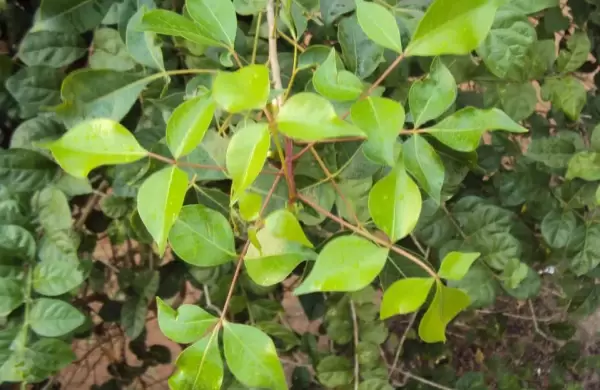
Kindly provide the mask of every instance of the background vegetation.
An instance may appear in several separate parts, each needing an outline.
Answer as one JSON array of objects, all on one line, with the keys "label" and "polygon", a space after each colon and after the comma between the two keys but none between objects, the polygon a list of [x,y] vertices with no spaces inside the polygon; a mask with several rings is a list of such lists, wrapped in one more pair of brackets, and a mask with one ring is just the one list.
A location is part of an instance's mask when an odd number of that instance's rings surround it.
[{"label": "background vegetation", "polygon": [[598,389],[600,301],[600,101],[596,94],[600,6],[595,0],[95,0],[0,1],[0,108],[3,147],[0,151],[0,383],[5,387],[121,389],[125,388],[222,389],[260,388],[279,389]]}]

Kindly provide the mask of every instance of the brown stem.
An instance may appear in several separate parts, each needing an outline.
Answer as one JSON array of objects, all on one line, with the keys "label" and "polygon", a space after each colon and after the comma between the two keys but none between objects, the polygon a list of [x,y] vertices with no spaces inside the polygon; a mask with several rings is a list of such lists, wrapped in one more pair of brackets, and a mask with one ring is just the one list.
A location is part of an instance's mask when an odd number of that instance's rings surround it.
[{"label": "brown stem", "polygon": [[309,199],[298,193],[298,199],[322,214],[352,231],[384,247],[385,247],[398,254],[405,257],[416,264],[427,272],[430,276],[439,281],[440,279],[438,275],[426,264],[420,259],[409,252],[392,244],[387,241],[380,238],[345,221],[345,220],[334,215]]},{"label": "brown stem", "polygon": [[103,181],[99,186],[94,194],[90,197],[85,205],[82,210],[80,216],[74,225],[75,230],[80,230],[98,202],[99,202],[102,197],[102,191],[106,190],[109,186],[109,183],[107,181]]}]

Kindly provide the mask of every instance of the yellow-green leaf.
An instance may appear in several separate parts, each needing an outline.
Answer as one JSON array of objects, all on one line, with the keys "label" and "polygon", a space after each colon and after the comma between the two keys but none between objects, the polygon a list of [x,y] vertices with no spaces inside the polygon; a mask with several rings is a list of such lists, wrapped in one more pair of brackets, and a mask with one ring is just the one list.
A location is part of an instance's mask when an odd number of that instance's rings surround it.
[{"label": "yellow-green leaf", "polygon": [[424,130],[452,149],[463,152],[470,152],[475,150],[479,144],[480,139],[485,131],[502,130],[515,133],[524,133],[528,130],[515,122],[503,112],[495,108],[486,110],[482,110],[472,107],[466,107],[450,116],[438,123]]},{"label": "yellow-green leaf", "polygon": [[259,215],[262,205],[262,197],[258,194],[250,192],[245,192],[239,196],[239,211],[242,218],[247,221],[253,221],[258,219]]},{"label": "yellow-green leaf", "polygon": [[442,278],[450,280],[461,280],[466,275],[472,264],[480,255],[480,253],[468,253],[454,252],[454,251],[447,254],[442,261],[438,274]]},{"label": "yellow-green leaf", "polygon": [[221,42],[228,47],[233,48],[237,29],[237,19],[233,3],[229,0],[186,0],[186,9],[191,17],[208,35],[212,39]]},{"label": "yellow-green leaf", "polygon": [[369,194],[368,204],[370,213],[374,223],[394,242],[408,235],[415,227],[420,215],[422,204],[421,194],[417,186],[414,182],[408,175],[402,161],[398,161],[396,167],[386,176],[377,182],[372,188]]},{"label": "yellow-green leaf", "polygon": [[167,35],[181,37],[204,46],[222,46],[219,41],[211,37],[211,35],[207,30],[188,18],[171,11],[156,9],[146,12],[143,16],[139,27],[141,31]]},{"label": "yellow-green leaf", "polygon": [[441,191],[444,183],[445,169],[441,159],[435,150],[424,137],[414,133],[403,145],[403,155],[404,163],[408,172],[413,176],[423,190],[440,205],[441,199]]},{"label": "yellow-green leaf", "polygon": [[251,326],[226,322],[224,325],[223,344],[224,353],[228,367],[238,381],[250,388],[263,388],[275,390],[287,390],[287,386],[285,376],[273,342],[263,331]]},{"label": "yellow-green leaf", "polygon": [[219,350],[218,335],[211,333],[206,336],[185,349],[178,357],[176,363],[176,371],[169,379],[168,383],[171,390],[211,390],[220,389],[223,381],[224,373],[222,359]]},{"label": "yellow-green leaf", "polygon": [[429,7],[419,23],[406,50],[406,54],[410,56],[432,56],[444,54],[467,54],[478,47],[490,30],[497,10],[502,1],[498,0],[435,0]]},{"label": "yellow-green leaf", "polygon": [[428,343],[442,342],[446,341],[445,331],[447,326],[450,321],[470,304],[469,296],[464,292],[456,288],[447,287],[440,283],[436,284],[436,292],[431,304],[421,320],[418,331],[418,333],[422,340]]},{"label": "yellow-green leaf", "polygon": [[186,304],[181,305],[175,310],[168,305],[164,301],[157,297],[158,321],[161,332],[170,339],[175,342],[185,344],[194,342],[198,340],[210,329],[217,323],[218,318],[212,315],[196,305]]},{"label": "yellow-green leaf", "polygon": [[334,108],[328,100],[316,94],[307,92],[303,92],[295,95],[288,99],[279,112],[277,118],[278,129],[284,134],[295,139],[307,141],[317,141],[334,138],[349,136],[364,136],[364,133],[358,128],[338,118]]},{"label": "yellow-green leaf", "polygon": [[388,249],[379,247],[366,239],[354,236],[342,236],[334,239],[327,243],[318,256],[315,264],[310,274],[293,293],[297,295],[320,291],[357,291],[367,286],[381,271],[387,259]]},{"label": "yellow-green leaf", "polygon": [[364,145],[363,150],[364,154],[370,159],[376,162],[394,166],[396,158],[395,147],[397,143],[398,135],[403,128],[405,117],[405,111],[401,104],[390,99],[379,97],[369,97],[355,103],[351,108],[351,121],[367,134],[367,140]]},{"label": "yellow-green leaf", "polygon": [[395,18],[393,14],[382,6],[372,2],[366,2],[362,0],[357,0],[356,5],[356,13],[359,24],[366,35],[374,42],[382,46],[398,53],[402,53],[401,35]]},{"label": "yellow-green leaf", "polygon": [[234,203],[237,199],[254,181],[260,173],[265,163],[268,153],[270,145],[270,135],[267,123],[258,123],[256,124],[249,124],[242,128],[237,130],[232,138],[227,150],[226,157],[226,165],[233,182],[232,189],[233,192],[231,202]]},{"label": "yellow-green leaf", "polygon": [[384,293],[381,305],[380,314],[381,319],[385,319],[400,314],[407,314],[418,310],[425,302],[434,281],[434,278],[428,278],[412,277],[399,280],[393,283]]},{"label": "yellow-green leaf", "polygon": [[49,149],[60,166],[68,173],[76,177],[85,177],[93,169],[102,165],[124,164],[136,161],[146,156],[148,152],[141,147],[133,135],[125,128],[117,122],[107,119],[94,119],[80,124],[71,129],[56,141],[40,144],[40,146]]},{"label": "yellow-green leaf", "polygon": [[168,120],[166,132],[166,142],[174,157],[178,158],[186,155],[193,151],[201,142],[212,120],[215,109],[215,103],[206,95],[202,95],[187,101],[178,106]]},{"label": "yellow-green leaf", "polygon": [[153,174],[143,182],[139,189],[137,197],[138,210],[140,217],[147,229],[158,245],[158,251],[161,256],[164,252],[167,244],[167,238],[172,227],[180,212],[188,186],[188,177],[186,173],[177,167],[173,166],[163,169]]},{"label": "yellow-green leaf", "polygon": [[256,109],[261,109],[266,106],[270,91],[269,72],[267,67],[263,65],[250,65],[233,72],[220,71],[217,75],[214,81],[212,90],[213,98],[219,106],[229,112],[234,113]]},{"label": "yellow-green leaf", "polygon": [[327,58],[317,69],[313,75],[312,79],[315,90],[323,96],[329,99],[341,101],[346,101],[353,100],[359,97],[363,89],[362,81],[354,74],[343,69],[338,71],[336,60],[336,51],[332,48]]},{"label": "yellow-green leaf", "polygon": [[299,243],[309,248],[313,248],[313,244],[309,241],[294,214],[285,209],[280,209],[270,214],[265,220],[265,228],[269,230],[275,237],[281,238],[290,241]]}]

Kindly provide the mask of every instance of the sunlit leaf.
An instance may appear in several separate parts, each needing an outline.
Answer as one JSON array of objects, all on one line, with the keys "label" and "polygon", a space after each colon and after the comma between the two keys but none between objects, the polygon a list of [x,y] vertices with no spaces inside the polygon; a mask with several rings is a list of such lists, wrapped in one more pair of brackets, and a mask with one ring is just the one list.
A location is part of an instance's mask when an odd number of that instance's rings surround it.
[{"label": "sunlit leaf", "polygon": [[223,43],[228,47],[233,48],[237,29],[237,20],[234,6],[231,1],[213,0],[186,0],[186,8],[193,20],[207,33],[210,38]]},{"label": "sunlit leaf", "polygon": [[218,319],[201,308],[197,305],[183,304],[175,310],[159,298],[157,298],[158,317],[158,321],[161,332],[170,339],[178,343],[185,344],[195,342],[204,336],[208,330],[212,328],[217,323]]},{"label": "sunlit leaf", "polygon": [[175,158],[179,158],[188,154],[198,146],[202,140],[212,120],[215,109],[215,104],[208,96],[204,95],[186,101],[177,107],[169,118],[166,131],[166,141],[169,148]]},{"label": "sunlit leaf", "polygon": [[209,390],[220,389],[223,381],[224,372],[222,359],[219,350],[218,336],[211,333],[185,349],[179,356],[175,364],[176,368],[175,373],[168,379],[169,387],[174,390],[186,390],[190,389],[199,390]]},{"label": "sunlit leaf", "polygon": [[434,282],[434,278],[411,278],[400,279],[388,287],[385,291],[381,305],[380,314],[382,319],[388,318],[395,315],[411,313],[419,309],[424,304]]},{"label": "sunlit leaf", "polygon": [[428,343],[443,342],[447,340],[445,335],[446,327],[451,320],[469,305],[470,301],[468,295],[461,290],[455,288],[447,287],[439,283],[436,286],[435,295],[429,307],[422,318],[418,330],[418,334],[423,341]]},{"label": "sunlit leaf", "polygon": [[442,187],[444,183],[445,173],[445,168],[439,155],[426,139],[421,136],[415,134],[403,143],[403,160],[407,170],[411,174],[426,193],[440,205]]},{"label": "sunlit leaf", "polygon": [[230,112],[235,113],[255,109],[261,109],[266,105],[270,91],[269,72],[267,67],[263,65],[250,65],[234,72],[226,72],[222,71],[218,73],[213,83],[212,96],[219,106]]},{"label": "sunlit leaf", "polygon": [[319,65],[312,78],[314,88],[320,94],[329,99],[341,101],[346,101],[353,100],[360,96],[363,88],[361,80],[354,74],[343,69],[338,69],[336,63],[336,54],[335,49],[331,49],[327,59]]},{"label": "sunlit leaf", "polygon": [[460,280],[465,276],[473,263],[481,254],[477,253],[449,252],[443,259],[438,274],[442,278],[450,280]]},{"label": "sunlit leaf", "polygon": [[402,53],[402,46],[400,34],[394,15],[380,4],[370,2],[366,2],[362,0],[357,0],[356,11],[358,22],[367,36],[376,43],[382,46],[398,53]]}]

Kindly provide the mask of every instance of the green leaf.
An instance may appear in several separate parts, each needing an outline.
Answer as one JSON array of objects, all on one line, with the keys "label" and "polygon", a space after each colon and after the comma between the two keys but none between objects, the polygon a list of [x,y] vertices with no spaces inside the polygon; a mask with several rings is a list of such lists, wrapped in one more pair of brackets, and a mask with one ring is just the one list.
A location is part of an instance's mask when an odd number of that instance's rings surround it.
[{"label": "green leaf", "polygon": [[495,0],[465,0],[458,3],[454,0],[435,0],[429,7],[420,21],[409,45],[406,49],[406,55],[413,56],[432,56],[444,54],[467,54],[479,46],[490,30],[498,7],[500,2]]},{"label": "green leaf", "polygon": [[36,244],[35,240],[29,231],[20,226],[14,225],[0,225],[0,259],[9,258],[14,258],[26,262],[33,260],[36,252]]},{"label": "green leaf", "polygon": [[185,304],[181,305],[175,310],[159,298],[157,296],[158,317],[158,321],[161,332],[174,342],[184,344],[192,343],[200,339],[210,329],[217,323],[218,319],[201,308],[197,305]]},{"label": "green leaf", "polygon": [[364,381],[360,383],[357,390],[393,390],[394,388],[390,385],[386,379],[375,378],[371,378]]},{"label": "green leaf", "polygon": [[256,239],[260,245],[259,247],[253,242],[250,246],[244,258],[244,263],[249,276],[257,284],[263,286],[270,286],[279,283],[288,277],[293,270],[302,262],[306,260],[315,260],[316,254],[311,250],[299,243],[276,236],[271,229],[261,229],[256,235]]},{"label": "green leaf", "polygon": [[397,281],[387,288],[383,296],[380,315],[381,319],[385,319],[400,314],[407,314],[418,310],[425,302],[433,284],[434,278],[423,278],[411,277],[403,279]]},{"label": "green leaf", "polygon": [[145,66],[153,69],[162,70],[165,68],[162,50],[155,33],[148,31],[142,31],[143,22],[142,21],[143,17],[146,12],[146,7],[140,7],[136,13],[128,21],[126,31],[126,46],[129,53],[137,62]]},{"label": "green leaf", "polygon": [[400,32],[394,15],[382,6],[375,3],[366,2],[362,0],[357,0],[356,5],[356,13],[359,24],[367,36],[376,43],[386,48],[394,51],[398,53],[402,53],[402,46]]},{"label": "green leaf", "polygon": [[168,383],[170,388],[174,390],[185,390],[189,389],[198,390],[209,390],[220,389],[223,381],[224,373],[222,359],[219,351],[218,338],[213,332],[205,337],[186,348],[178,357],[176,363],[176,371],[169,379]]},{"label": "green leaf", "polygon": [[42,30],[61,31],[80,33],[88,31],[99,25],[113,4],[113,0],[42,0],[38,13],[38,18],[33,28],[34,31]]},{"label": "green leaf", "polygon": [[529,267],[524,263],[517,259],[509,259],[502,273],[501,278],[504,286],[510,289],[514,289],[518,288],[522,281],[525,280],[529,271]]},{"label": "green leaf", "polygon": [[233,232],[227,219],[220,213],[199,204],[183,206],[169,234],[169,241],[175,253],[183,260],[196,266],[207,267],[214,266],[226,263],[235,258],[235,248]]},{"label": "green leaf", "polygon": [[585,233],[583,243],[580,250],[570,261],[570,268],[576,275],[580,276],[589,272],[595,268],[600,264],[600,247],[599,243],[600,235],[600,224],[596,223],[585,228]]},{"label": "green leaf", "polygon": [[266,321],[262,321],[255,324],[258,328],[267,334],[271,337],[275,339],[276,344],[284,351],[289,351],[301,345],[301,341],[294,331],[288,327],[280,324],[276,322]]},{"label": "green leaf", "polygon": [[455,288],[447,287],[441,284],[437,284],[435,295],[429,307],[421,320],[418,330],[418,334],[423,341],[429,343],[442,342],[446,341],[445,331],[448,324],[458,313],[468,307],[470,301],[468,295],[461,290]]},{"label": "green leaf", "polygon": [[35,115],[42,110],[46,110],[60,102],[60,92],[63,75],[62,70],[39,66],[33,67],[24,67],[20,70],[5,80],[5,88],[19,104],[20,108],[20,117],[27,118]]},{"label": "green leaf", "polygon": [[530,47],[536,40],[536,31],[529,21],[524,17],[520,18],[508,17],[498,19],[482,44],[478,47],[477,51],[492,74],[502,78],[518,78],[512,75],[516,69],[526,68],[527,64]]},{"label": "green leaf", "polygon": [[320,12],[324,22],[326,26],[330,26],[342,15],[353,11],[356,7],[355,0],[320,0]]},{"label": "green leaf", "polygon": [[72,345],[58,339],[40,339],[29,345],[25,351],[26,366],[25,371],[36,372],[43,370],[45,375],[59,371],[67,366],[75,360],[76,356],[72,349]]},{"label": "green leaf", "polygon": [[69,256],[61,259],[53,259],[40,262],[36,265],[33,271],[33,287],[36,292],[48,296],[57,296],[68,292],[79,286],[83,282],[85,278],[84,274],[77,259]]},{"label": "green leaf", "polygon": [[64,335],[74,330],[78,327],[83,324],[85,320],[85,316],[68,303],[57,299],[39,298],[33,302],[29,316],[29,324],[34,332],[41,336],[48,337],[56,337]]},{"label": "green leaf", "polygon": [[50,159],[39,153],[31,150],[23,149],[2,149],[0,152],[0,183],[9,187],[11,191],[16,193],[36,191],[43,188],[50,183],[56,178],[58,171],[57,166]]},{"label": "green leaf", "polygon": [[103,213],[108,217],[112,219],[118,219],[123,217],[127,214],[131,207],[131,203],[129,198],[115,196],[114,194],[110,194],[102,198],[100,202],[100,207]]},{"label": "green leaf", "polygon": [[403,163],[399,161],[394,169],[387,175],[376,183],[372,188],[369,194],[368,204],[370,213],[373,220],[377,227],[387,234],[391,241],[394,242],[406,236],[412,232],[416,225],[420,214],[422,202],[421,194],[417,186],[407,173]]},{"label": "green leaf", "polygon": [[148,11],[143,15],[141,23],[138,27],[140,31],[167,35],[181,37],[195,43],[205,46],[218,46],[222,45],[218,41],[211,37],[211,34],[204,28],[188,18],[171,11],[158,9]]},{"label": "green leaf", "polygon": [[445,170],[442,160],[435,150],[426,139],[421,136],[415,134],[403,143],[403,158],[406,169],[416,180],[420,186],[437,204],[441,204],[441,193],[444,182]]},{"label": "green leaf", "polygon": [[68,174],[64,173],[54,184],[57,188],[63,192],[67,197],[72,197],[80,195],[86,195],[92,193],[93,189],[88,179],[86,178],[78,178]]},{"label": "green leaf", "polygon": [[471,307],[475,308],[488,307],[494,304],[499,288],[499,284],[495,278],[497,277],[487,266],[480,262],[477,262],[472,266],[464,277],[458,281],[448,280],[448,286],[458,288],[464,291],[469,296],[471,303]]},{"label": "green leaf", "polygon": [[288,99],[281,108],[277,116],[277,122],[279,130],[284,134],[297,140],[310,141],[318,141],[326,139],[349,136],[364,136],[364,133],[359,129],[338,118],[334,108],[328,100],[316,94],[307,92],[303,92],[295,95]]},{"label": "green leaf", "polygon": [[62,192],[53,186],[49,186],[33,196],[31,202],[32,209],[37,213],[40,224],[46,233],[58,230],[66,230],[70,229],[72,223],[71,212],[67,198]]},{"label": "green leaf", "polygon": [[545,100],[550,100],[555,108],[562,110],[570,119],[574,121],[578,120],[586,101],[586,91],[584,85],[575,77],[571,75],[554,78],[547,78],[542,87],[542,98]]},{"label": "green leaf", "polygon": [[497,91],[502,107],[506,114],[516,121],[520,121],[529,117],[535,110],[538,100],[537,93],[531,82],[526,82],[522,84],[517,84],[511,83],[498,85]]},{"label": "green leaf", "polygon": [[139,189],[137,199],[139,215],[147,229],[154,239],[158,246],[158,251],[161,257],[166,248],[169,233],[178,216],[183,204],[184,199],[188,186],[188,179],[187,174],[176,166],[163,168],[163,169],[153,174],[148,178],[144,182]]},{"label": "green leaf", "polygon": [[128,130],[118,123],[109,119],[94,119],[80,124],[71,129],[58,140],[40,145],[50,150],[61,167],[68,173],[76,177],[85,177],[93,169],[103,165],[109,165],[124,164],[136,161],[146,156],[148,152],[140,146],[134,136]]},{"label": "green leaf", "polygon": [[351,118],[353,123],[367,134],[367,140],[364,145],[363,151],[366,156],[373,161],[387,164],[391,166],[395,166],[396,156],[395,150],[399,133],[402,129],[404,124],[405,114],[404,109],[402,105],[390,99],[378,97],[368,97],[355,103],[351,106]]},{"label": "green leaf", "polygon": [[60,68],[67,65],[84,56],[87,52],[85,41],[78,34],[73,34],[49,31],[29,32],[22,40],[19,45],[18,57],[28,66],[47,66],[55,68]]},{"label": "green leaf", "polygon": [[475,150],[479,143],[480,138],[485,131],[502,130],[515,133],[524,133],[528,130],[516,123],[500,110],[494,108],[487,110],[482,110],[471,107],[467,107],[457,112],[423,131],[430,134],[444,144],[458,151],[465,152],[470,152]]},{"label": "green leaf", "polygon": [[262,197],[257,194],[249,192],[245,192],[240,196],[239,201],[239,211],[242,218],[246,221],[253,221],[259,218],[262,205]]},{"label": "green leaf", "polygon": [[227,169],[233,181],[231,203],[234,203],[241,194],[250,187],[262,170],[268,155],[270,144],[269,124],[265,123],[255,123],[253,124],[245,124],[245,126],[237,130],[232,138],[227,150],[226,159],[226,163]]},{"label": "green leaf", "polygon": [[64,127],[51,117],[43,116],[37,116],[22,123],[16,128],[12,135],[10,142],[10,148],[18,148],[34,150],[34,151],[42,153],[49,153],[43,149],[39,148],[35,144],[41,141],[52,141],[60,137],[65,131]]},{"label": "green leaf", "polygon": [[166,142],[175,159],[186,155],[193,151],[200,143],[204,137],[212,120],[215,110],[215,104],[206,94],[186,101],[177,107],[169,118],[166,131]]},{"label": "green leaf", "polygon": [[345,70],[338,70],[336,63],[337,54],[334,48],[332,48],[326,60],[319,65],[312,78],[313,85],[316,91],[323,96],[329,99],[340,101],[347,101],[354,100],[359,97],[363,89],[362,81],[354,74]]},{"label": "green leaf", "polygon": [[562,73],[567,73],[575,71],[586,62],[590,53],[591,43],[586,32],[577,31],[571,35],[566,42],[567,48],[560,51],[557,60],[557,70]]},{"label": "green leaf", "polygon": [[206,132],[201,143],[181,160],[189,163],[207,165],[223,168],[222,170],[214,169],[208,169],[189,167],[182,167],[191,177],[196,176],[197,181],[206,180],[220,180],[227,179],[225,168],[226,152],[229,145],[229,138],[225,138],[221,136],[215,131],[211,129]]},{"label": "green leaf", "polygon": [[237,29],[237,19],[234,6],[231,1],[213,0],[186,0],[186,8],[190,16],[201,28],[206,31],[208,37],[216,41],[222,42],[226,47],[233,48]]},{"label": "green leaf", "polygon": [[134,340],[142,333],[145,328],[149,302],[148,298],[136,295],[132,296],[129,296],[121,308],[120,319],[121,324],[125,331],[125,333],[130,339]]},{"label": "green leaf", "polygon": [[0,277],[0,317],[6,317],[14,310],[20,306],[25,300],[22,281],[10,278]]},{"label": "green leaf", "polygon": [[[250,65],[233,72],[220,71],[213,82],[212,93],[213,98],[219,106],[232,113],[236,113],[256,109],[261,109],[266,106],[270,91],[269,72],[267,67],[263,65]],[[244,90],[244,94],[239,92]]]},{"label": "green leaf", "polygon": [[443,259],[438,273],[439,277],[450,280],[461,280],[466,275],[474,261],[480,256],[480,253],[472,253],[450,252]]},{"label": "green leaf", "polygon": [[241,15],[253,15],[265,10],[267,4],[267,0],[233,0],[233,2],[236,12]]},{"label": "green leaf", "polygon": [[61,96],[64,102],[55,109],[60,118],[70,126],[95,118],[111,119],[115,121],[121,121],[129,111],[143,90],[152,80],[158,77],[155,75],[143,78],[139,75],[106,69],[81,69],[70,73],[65,79],[61,88]]},{"label": "green leaf", "polygon": [[571,180],[575,178],[580,178],[589,181],[593,181],[600,180],[600,153],[587,151],[582,151],[575,154],[569,161],[566,175],[566,179]]},{"label": "green leaf", "polygon": [[251,326],[225,322],[223,339],[224,353],[228,367],[238,381],[249,387],[259,387],[277,390],[283,390],[287,389],[284,373],[272,340],[260,330]]},{"label": "green leaf", "polygon": [[[343,59],[349,70],[355,73],[361,79],[366,78],[375,72],[378,66],[383,60],[383,55],[384,49],[370,40],[362,30],[358,22],[356,15],[351,16],[343,19],[339,22],[337,34],[338,40],[341,47]],[[306,54],[311,48],[315,48],[314,44],[308,48],[300,57],[300,63],[302,59],[302,55]]]},{"label": "green leaf", "polygon": [[557,210],[552,210],[543,218],[541,225],[541,232],[544,239],[550,247],[558,249],[565,247],[571,238],[577,226],[577,221],[576,216],[573,211],[567,210],[563,211]]},{"label": "green leaf", "polygon": [[93,51],[89,58],[89,66],[93,69],[109,69],[117,71],[126,71],[134,68],[136,63],[129,53],[126,46],[121,37],[120,32],[113,28],[100,28],[95,30],[92,43]]},{"label": "green leaf", "polygon": [[329,355],[319,361],[316,369],[317,373],[317,377],[320,383],[329,388],[334,388],[351,384],[353,377],[352,365],[351,361],[346,358],[341,356]]},{"label": "green leaf", "polygon": [[554,168],[566,168],[570,160],[578,150],[584,149],[583,139],[575,133],[570,131],[559,130],[552,137],[536,137],[532,139],[525,155],[534,161],[540,162],[549,167]]},{"label": "green leaf", "polygon": [[[507,293],[511,296],[515,298],[520,300],[524,300],[532,298],[538,295],[541,287],[541,279],[539,274],[534,270],[530,267],[523,263],[526,269],[526,275],[518,285],[516,288],[513,288],[505,282],[501,285]],[[524,273],[525,269],[521,270],[518,271]],[[518,277],[522,279],[522,275]]]},{"label": "green leaf", "polygon": [[557,7],[559,6],[559,0],[508,0],[504,6],[507,10],[514,10],[519,12],[523,14],[530,14],[538,12],[546,8]]},{"label": "green leaf", "polygon": [[294,214],[289,211],[284,209],[280,209],[272,213],[265,219],[264,224],[265,228],[275,237],[298,243],[312,249],[314,245],[309,241]]},{"label": "green leaf", "polygon": [[368,285],[379,274],[386,262],[388,249],[379,247],[366,239],[354,236],[342,236],[329,241],[318,255],[316,262],[310,274],[294,292],[295,296],[318,291],[357,291]]},{"label": "green leaf", "polygon": [[448,110],[457,97],[457,87],[453,75],[437,56],[431,64],[430,71],[426,78],[418,80],[412,84],[409,93],[409,103],[414,123],[415,128],[419,128],[423,124],[438,117]]}]

